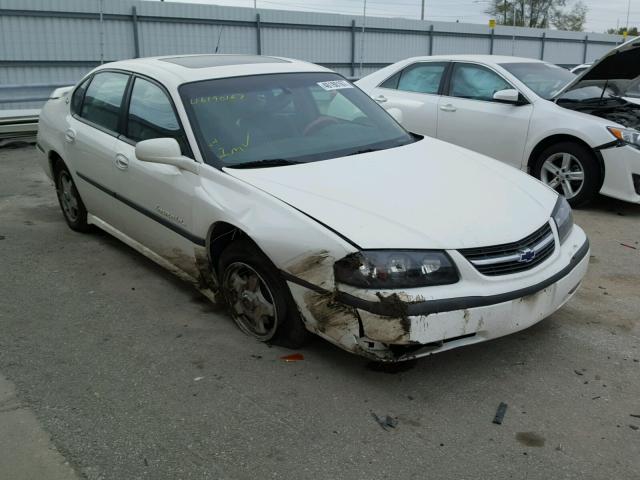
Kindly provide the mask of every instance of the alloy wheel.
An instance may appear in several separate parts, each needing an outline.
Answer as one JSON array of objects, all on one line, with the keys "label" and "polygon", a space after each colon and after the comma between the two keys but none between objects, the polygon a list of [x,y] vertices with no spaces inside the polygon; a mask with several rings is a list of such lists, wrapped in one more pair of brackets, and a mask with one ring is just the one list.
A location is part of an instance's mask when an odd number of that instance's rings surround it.
[{"label": "alloy wheel", "polygon": [[60,175],[58,194],[62,208],[69,221],[74,222],[78,221],[79,217],[79,200],[71,178],[69,173],[63,170]]},{"label": "alloy wheel", "polygon": [[569,153],[563,152],[559,152],[551,155],[544,161],[541,171],[541,181],[561,194],[567,199],[571,199],[579,194],[583,187],[585,179],[585,173],[583,165],[577,157]]},{"label": "alloy wheel", "polygon": [[278,314],[273,295],[267,284],[257,271],[245,263],[241,262],[235,262],[228,266],[225,271],[222,285],[224,294],[232,312],[235,321],[244,332],[262,341],[270,340],[274,336],[278,326]]}]

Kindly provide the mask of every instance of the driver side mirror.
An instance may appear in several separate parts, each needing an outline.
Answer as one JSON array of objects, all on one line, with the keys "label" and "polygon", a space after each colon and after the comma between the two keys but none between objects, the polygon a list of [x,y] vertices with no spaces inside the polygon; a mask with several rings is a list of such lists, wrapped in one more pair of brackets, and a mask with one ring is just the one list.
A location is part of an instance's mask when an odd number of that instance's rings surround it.
[{"label": "driver side mirror", "polygon": [[527,103],[523,96],[515,89],[504,89],[494,93],[493,99],[499,102],[512,104],[515,105],[523,105]]},{"label": "driver side mirror", "polygon": [[182,170],[190,171],[191,173],[198,174],[198,163],[193,160],[182,155],[180,147],[177,141],[173,138],[156,138],[154,139],[144,140],[137,143],[135,149],[135,154],[138,160],[151,163],[156,163],[170,165],[174,166]]}]

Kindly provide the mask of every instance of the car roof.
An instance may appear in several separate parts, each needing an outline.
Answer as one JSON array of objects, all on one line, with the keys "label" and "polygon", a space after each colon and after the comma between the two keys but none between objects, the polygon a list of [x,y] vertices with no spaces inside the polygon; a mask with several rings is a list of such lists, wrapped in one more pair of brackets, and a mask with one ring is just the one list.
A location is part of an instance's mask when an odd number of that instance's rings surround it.
[{"label": "car roof", "polygon": [[472,55],[457,54],[453,55],[443,55],[427,56],[413,57],[406,60],[409,61],[459,61],[478,62],[495,64],[508,63],[546,63],[539,60],[530,58],[510,56],[492,55]]},{"label": "car roof", "polygon": [[119,69],[131,71],[152,77],[168,87],[176,87],[184,83],[202,80],[243,76],[280,73],[319,72],[332,72],[328,69],[308,62],[280,57],[253,55],[231,54],[195,54],[193,55],[180,55],[131,59],[107,63],[98,67],[95,71],[106,69]]}]

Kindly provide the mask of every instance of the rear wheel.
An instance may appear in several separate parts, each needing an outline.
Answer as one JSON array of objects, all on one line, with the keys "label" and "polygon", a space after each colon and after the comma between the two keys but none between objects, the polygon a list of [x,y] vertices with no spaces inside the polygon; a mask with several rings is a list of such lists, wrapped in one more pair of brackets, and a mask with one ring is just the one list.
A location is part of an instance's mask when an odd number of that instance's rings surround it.
[{"label": "rear wheel", "polygon": [[222,292],[235,322],[243,332],[263,342],[268,342],[291,348],[299,348],[307,341],[310,335],[304,325],[287,285],[269,259],[265,257],[253,243],[247,240],[240,240],[230,245],[221,254],[219,264]]},{"label": "rear wheel", "polygon": [[58,200],[67,224],[73,230],[81,232],[85,232],[89,231],[90,227],[87,222],[87,212],[70,173],[66,166],[60,161],[55,170],[55,183]]},{"label": "rear wheel", "polygon": [[538,157],[534,166],[533,175],[565,197],[573,207],[580,207],[590,202],[598,193],[601,183],[601,174],[599,165],[595,156],[587,147],[573,142],[560,142],[545,149]]}]

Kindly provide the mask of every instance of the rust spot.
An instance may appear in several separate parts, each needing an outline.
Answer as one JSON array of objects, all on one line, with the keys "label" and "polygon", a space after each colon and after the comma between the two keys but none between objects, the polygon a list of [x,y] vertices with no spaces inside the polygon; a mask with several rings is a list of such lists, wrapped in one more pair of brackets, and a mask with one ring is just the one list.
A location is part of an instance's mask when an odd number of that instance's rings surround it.
[{"label": "rust spot", "polygon": [[354,327],[357,334],[359,327],[359,319],[354,308],[346,306],[334,300],[334,294],[331,292],[324,294],[309,291],[305,295],[305,302],[311,314],[316,322],[316,327],[319,331],[337,339],[341,338],[346,333],[353,333]]},{"label": "rust spot", "polygon": [[405,318],[408,316],[408,302],[404,301],[397,293],[393,293],[385,297],[382,293],[378,292],[377,291],[376,295],[382,304],[389,308],[392,317]]},{"label": "rust spot", "polygon": [[328,251],[322,251],[315,254],[310,255],[297,262],[288,268],[289,272],[294,275],[301,275],[309,271],[317,268],[323,264],[329,256]]},{"label": "rust spot", "polygon": [[287,268],[288,272],[295,276],[303,279],[318,286],[328,289],[332,289],[334,285],[333,268],[334,258],[326,251],[319,251],[310,254],[299,260]]}]

